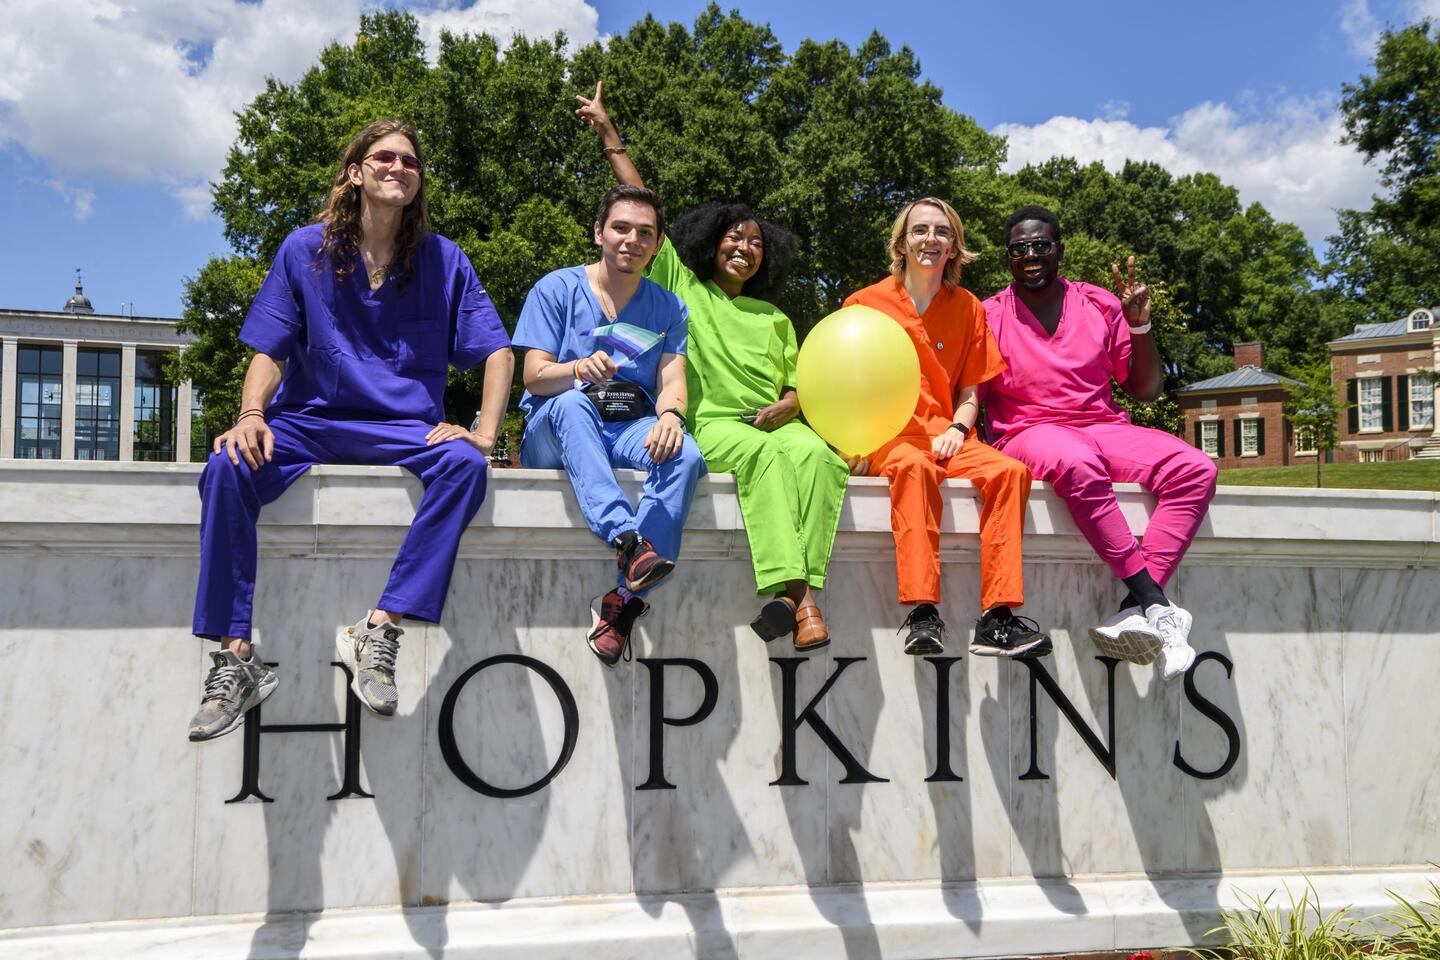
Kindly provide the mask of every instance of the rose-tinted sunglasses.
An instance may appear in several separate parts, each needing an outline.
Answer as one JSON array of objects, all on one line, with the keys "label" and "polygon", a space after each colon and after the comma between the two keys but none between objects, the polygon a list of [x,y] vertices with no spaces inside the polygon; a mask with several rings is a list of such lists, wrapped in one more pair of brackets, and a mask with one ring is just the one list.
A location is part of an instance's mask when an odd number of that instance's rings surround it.
[{"label": "rose-tinted sunglasses", "polygon": [[390,166],[398,159],[406,170],[418,172],[423,171],[423,165],[420,159],[414,155],[401,153],[386,149],[380,149],[368,154],[364,159],[373,159],[383,166]]}]

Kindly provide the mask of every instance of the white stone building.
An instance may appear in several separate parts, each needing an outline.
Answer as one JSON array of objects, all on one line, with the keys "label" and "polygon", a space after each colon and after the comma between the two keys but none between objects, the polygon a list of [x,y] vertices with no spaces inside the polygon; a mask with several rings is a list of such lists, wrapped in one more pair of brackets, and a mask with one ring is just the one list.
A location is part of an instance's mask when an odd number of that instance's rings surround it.
[{"label": "white stone building", "polygon": [[59,311],[0,309],[0,459],[39,459],[188,462],[192,459],[192,416],[198,406],[189,382],[171,383],[165,379],[163,362],[167,354],[182,349],[195,338],[178,332],[173,318],[97,314],[77,278],[75,292]]}]

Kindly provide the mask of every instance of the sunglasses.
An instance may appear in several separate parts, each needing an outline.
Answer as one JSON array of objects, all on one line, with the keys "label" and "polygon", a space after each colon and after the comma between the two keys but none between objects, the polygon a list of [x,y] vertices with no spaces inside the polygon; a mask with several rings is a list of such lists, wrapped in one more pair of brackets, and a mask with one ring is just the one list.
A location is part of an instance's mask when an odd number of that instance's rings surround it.
[{"label": "sunglasses", "polygon": [[1049,255],[1057,245],[1057,241],[1042,238],[1028,241],[1017,241],[1009,243],[1006,248],[1008,256],[1012,259],[1021,259],[1032,253],[1041,257]]},{"label": "sunglasses", "polygon": [[392,165],[398,160],[407,171],[419,172],[423,170],[423,164],[419,158],[410,154],[399,153],[386,149],[380,149],[368,154],[365,159],[372,159],[381,165],[387,167]]}]

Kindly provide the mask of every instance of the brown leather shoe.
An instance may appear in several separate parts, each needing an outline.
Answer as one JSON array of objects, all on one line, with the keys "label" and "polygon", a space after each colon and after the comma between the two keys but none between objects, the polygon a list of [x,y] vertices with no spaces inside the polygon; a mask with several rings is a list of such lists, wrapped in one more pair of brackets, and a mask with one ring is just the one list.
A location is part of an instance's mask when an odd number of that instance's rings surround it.
[{"label": "brown leather shoe", "polygon": [[799,651],[809,651],[826,646],[830,641],[830,636],[818,606],[812,603],[799,608],[796,613],[796,622],[794,638],[794,648]]}]

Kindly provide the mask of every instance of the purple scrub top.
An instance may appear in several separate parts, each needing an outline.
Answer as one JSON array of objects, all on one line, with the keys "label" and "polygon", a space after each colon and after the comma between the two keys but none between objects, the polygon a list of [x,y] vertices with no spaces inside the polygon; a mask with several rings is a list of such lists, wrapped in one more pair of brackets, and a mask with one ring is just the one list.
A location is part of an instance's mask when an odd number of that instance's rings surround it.
[{"label": "purple scrub top", "polygon": [[451,241],[434,233],[424,236],[415,252],[413,277],[406,282],[392,275],[377,291],[370,291],[363,262],[339,282],[328,261],[318,258],[324,226],[315,223],[296,230],[285,239],[239,333],[243,343],[287,365],[271,407],[320,411],[385,419],[414,419],[434,423],[443,420],[443,395],[449,366],[467,370],[510,343],[499,317],[464,253]]}]

